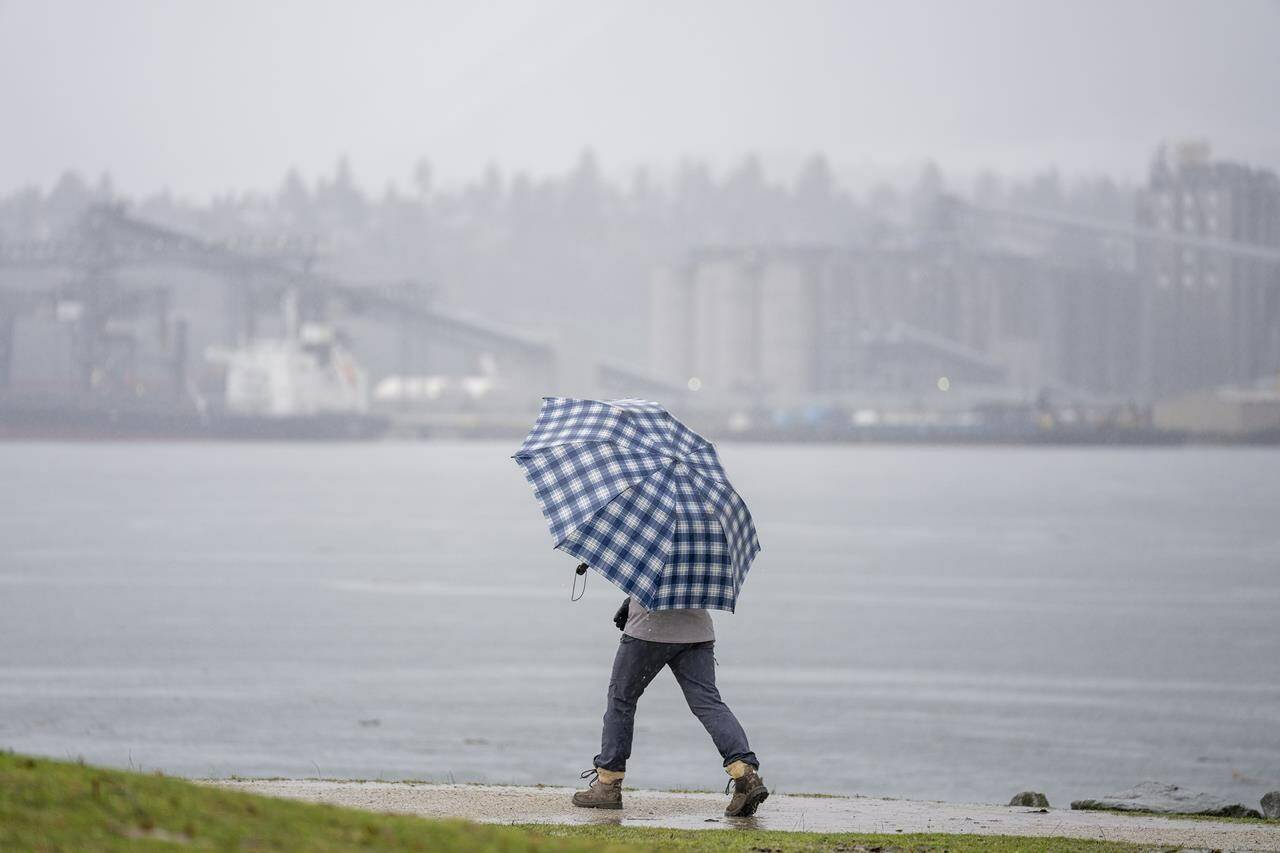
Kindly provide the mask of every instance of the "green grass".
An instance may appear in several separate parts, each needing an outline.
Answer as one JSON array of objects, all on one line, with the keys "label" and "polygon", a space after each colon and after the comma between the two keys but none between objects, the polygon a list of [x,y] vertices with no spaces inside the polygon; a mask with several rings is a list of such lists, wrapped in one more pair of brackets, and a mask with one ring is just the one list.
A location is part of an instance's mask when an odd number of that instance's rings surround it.
[{"label": "green grass", "polygon": [[427,851],[454,850],[535,853],[589,851],[603,847],[598,840],[543,837],[525,830],[473,824],[463,821],[429,821],[410,816],[396,816],[265,797],[200,785],[159,775],[112,770],[0,752],[0,850],[133,851],[185,846],[221,850],[230,849],[332,851],[361,850]]},{"label": "green grass", "polygon": [[752,830],[669,830],[608,825],[574,826],[546,825],[507,827],[479,825],[461,821],[436,821],[258,796],[163,776],[108,769],[0,752],[0,850],[127,851],[177,848],[332,851],[358,850],[511,852],[704,850],[711,851],[937,851],[998,853],[1060,851],[1107,853],[1138,850],[1132,845],[1081,840],[917,834],[871,835],[799,833]]}]

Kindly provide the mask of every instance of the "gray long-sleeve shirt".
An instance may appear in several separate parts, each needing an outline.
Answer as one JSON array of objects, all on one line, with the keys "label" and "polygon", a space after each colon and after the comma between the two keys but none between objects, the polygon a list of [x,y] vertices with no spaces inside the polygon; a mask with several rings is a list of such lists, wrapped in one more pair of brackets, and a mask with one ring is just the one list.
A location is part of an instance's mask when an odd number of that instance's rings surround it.
[{"label": "gray long-sleeve shirt", "polygon": [[653,642],[676,643],[696,643],[714,640],[714,629],[710,612],[705,609],[684,609],[664,610],[649,612],[634,596],[630,598],[628,619],[623,632],[635,638]]}]

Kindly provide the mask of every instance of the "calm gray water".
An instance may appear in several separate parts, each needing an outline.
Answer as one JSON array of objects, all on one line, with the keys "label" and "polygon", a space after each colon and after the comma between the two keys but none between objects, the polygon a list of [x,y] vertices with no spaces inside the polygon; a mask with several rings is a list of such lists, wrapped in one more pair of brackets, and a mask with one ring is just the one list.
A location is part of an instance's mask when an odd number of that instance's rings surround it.
[{"label": "calm gray water", "polygon": [[[609,619],[622,595],[596,575],[578,604],[567,601],[573,560],[552,550],[540,513],[505,443],[320,445],[0,444],[0,747],[196,776],[263,775],[571,783],[597,750],[604,689],[617,636]],[[735,615],[716,615],[722,693],[741,716],[770,784],[782,789],[1000,802],[1025,787],[1045,791],[1056,805],[1154,777],[1253,802],[1280,779],[1280,452],[1251,449],[1005,449],[722,446],[726,467],[755,513],[763,547]],[[718,755],[665,674],[642,700],[629,785],[712,789],[724,783]]]}]

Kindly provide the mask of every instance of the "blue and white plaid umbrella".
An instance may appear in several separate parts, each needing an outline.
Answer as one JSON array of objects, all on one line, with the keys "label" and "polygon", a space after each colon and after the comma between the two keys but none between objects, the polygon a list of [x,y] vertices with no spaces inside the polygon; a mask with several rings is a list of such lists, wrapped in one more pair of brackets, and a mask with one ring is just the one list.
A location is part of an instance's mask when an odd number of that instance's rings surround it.
[{"label": "blue and white plaid umbrella", "polygon": [[632,399],[605,401],[547,397],[534,427],[514,457],[533,487],[557,548],[574,555],[640,601],[648,610],[707,608],[733,611],[739,591],[760,546],[749,510],[729,482],[712,445],[656,403]]}]

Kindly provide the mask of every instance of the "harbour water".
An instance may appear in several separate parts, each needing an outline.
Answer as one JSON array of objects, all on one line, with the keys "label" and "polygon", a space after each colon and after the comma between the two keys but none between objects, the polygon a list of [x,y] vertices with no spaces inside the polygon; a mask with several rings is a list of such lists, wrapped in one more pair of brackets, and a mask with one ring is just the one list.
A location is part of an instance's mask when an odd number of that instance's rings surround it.
[{"label": "harbour water", "polygon": [[[572,559],[553,550],[529,488],[509,456],[514,443],[410,444],[0,444],[0,748],[194,776],[309,776],[568,784],[596,753],[606,680],[618,633],[609,620],[622,594],[594,575],[582,601],[569,603]],[[734,615],[716,614],[721,691],[743,721],[770,784],[782,790],[996,802],[1028,788],[1046,792],[1055,806],[1158,778],[1250,803],[1280,782],[1280,452],[1254,448],[1039,448],[729,445],[719,448],[728,471],[755,514],[763,548]],[[718,755],[665,674],[641,701],[628,785],[709,790],[724,784]]]}]

